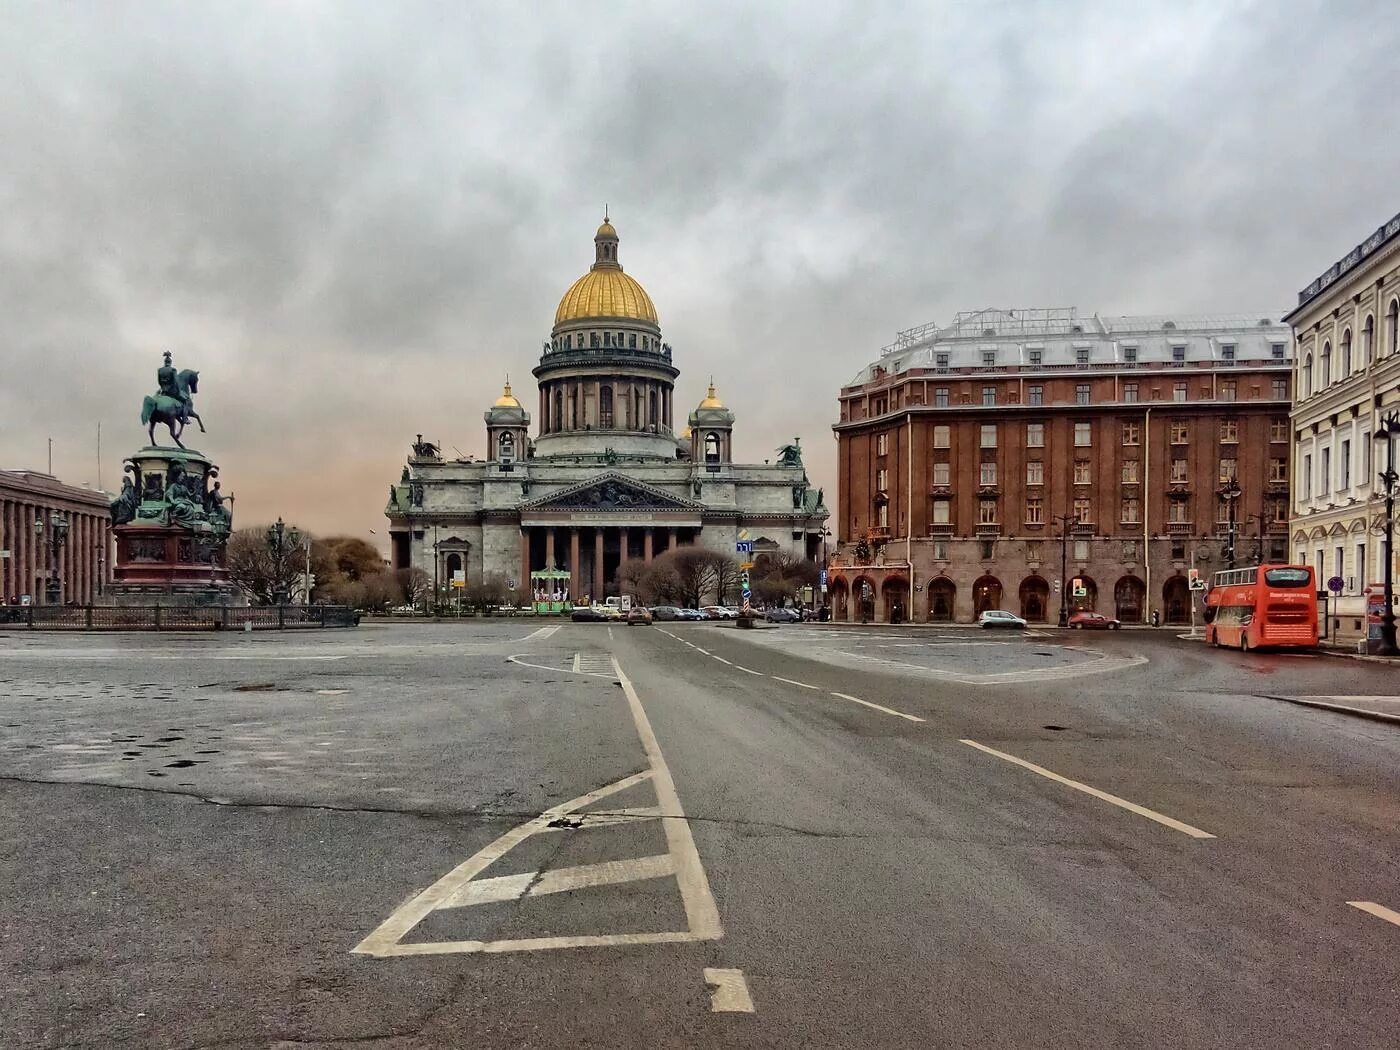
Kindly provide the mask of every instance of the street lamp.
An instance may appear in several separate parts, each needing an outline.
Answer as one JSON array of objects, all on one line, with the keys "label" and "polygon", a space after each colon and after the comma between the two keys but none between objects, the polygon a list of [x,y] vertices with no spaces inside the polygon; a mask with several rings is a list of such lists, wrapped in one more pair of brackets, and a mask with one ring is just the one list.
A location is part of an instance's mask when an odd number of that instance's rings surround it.
[{"label": "street lamp", "polygon": [[1256,543],[1254,550],[1253,561],[1257,564],[1263,564],[1263,533],[1266,522],[1266,516],[1262,513],[1251,512],[1246,515],[1243,530],[1246,534],[1250,522],[1257,522]]},{"label": "street lamp", "polygon": [[1053,519],[1061,523],[1062,535],[1062,567],[1060,584],[1061,596],[1059,615],[1059,627],[1067,627],[1069,616],[1067,603],[1069,587],[1067,577],[1067,543],[1069,531],[1080,524],[1080,519],[1075,515],[1056,515]]},{"label": "street lamp", "polygon": [[1376,654],[1389,656],[1400,655],[1397,645],[1396,622],[1394,606],[1393,555],[1392,549],[1394,526],[1394,492],[1396,481],[1400,478],[1395,469],[1395,436],[1400,433],[1400,411],[1391,411],[1379,421],[1374,436],[1375,440],[1385,439],[1387,447],[1386,469],[1378,475],[1385,486],[1384,547],[1384,574],[1383,579],[1385,608],[1382,616],[1381,641]]},{"label": "street lamp", "polygon": [[829,527],[823,526],[818,533],[821,539],[821,569],[822,575],[820,582],[821,609],[825,609],[827,602],[827,579],[828,567],[827,540],[832,535],[832,531]]},{"label": "street lamp", "polygon": [[267,527],[267,544],[272,554],[274,567],[273,592],[274,605],[287,605],[289,598],[286,583],[286,553],[301,546],[301,536],[295,526],[287,527],[279,515],[275,524]]},{"label": "street lamp", "polygon": [[47,548],[45,594],[45,604],[54,605],[59,604],[61,597],[61,583],[58,577],[57,564],[58,551],[66,543],[69,527],[66,517],[60,511],[50,511],[47,525],[41,512],[35,514],[34,527],[36,539],[41,546]]},{"label": "street lamp", "polygon": [[1227,568],[1234,569],[1236,560],[1235,549],[1235,504],[1242,493],[1236,478],[1230,477],[1219,491],[1220,497],[1226,501],[1227,515]]}]

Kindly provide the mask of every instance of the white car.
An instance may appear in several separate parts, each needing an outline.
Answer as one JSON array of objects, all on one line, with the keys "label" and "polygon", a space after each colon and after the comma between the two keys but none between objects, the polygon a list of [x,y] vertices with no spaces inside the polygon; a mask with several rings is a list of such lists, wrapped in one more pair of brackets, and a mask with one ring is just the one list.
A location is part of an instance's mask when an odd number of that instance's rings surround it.
[{"label": "white car", "polygon": [[1003,610],[986,610],[979,615],[978,623],[983,628],[1008,628],[1023,629],[1028,627],[1027,621],[1011,612]]}]

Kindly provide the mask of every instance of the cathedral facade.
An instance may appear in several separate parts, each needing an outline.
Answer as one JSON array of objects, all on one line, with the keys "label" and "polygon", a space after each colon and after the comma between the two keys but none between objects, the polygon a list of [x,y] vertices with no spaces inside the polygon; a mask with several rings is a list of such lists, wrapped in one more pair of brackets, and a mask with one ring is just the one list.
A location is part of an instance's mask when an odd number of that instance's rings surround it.
[{"label": "cathedral facade", "polygon": [[815,557],[828,513],[820,490],[810,487],[797,444],[785,446],[775,463],[740,464],[733,461],[734,414],[719,400],[714,385],[678,429],[673,387],[679,374],[649,294],[618,262],[618,234],[606,217],[595,236],[595,263],[562,295],[542,357],[533,370],[538,389],[534,420],[508,383],[484,416],[485,458],[446,458],[439,445],[418,438],[387,503],[393,567],[420,567],[443,589],[455,579],[473,583],[495,574],[513,589],[528,587],[531,573],[555,569],[576,603],[618,594],[618,569],[629,559],[649,560],[680,546],[695,545],[732,555],[741,537],[766,550]]}]

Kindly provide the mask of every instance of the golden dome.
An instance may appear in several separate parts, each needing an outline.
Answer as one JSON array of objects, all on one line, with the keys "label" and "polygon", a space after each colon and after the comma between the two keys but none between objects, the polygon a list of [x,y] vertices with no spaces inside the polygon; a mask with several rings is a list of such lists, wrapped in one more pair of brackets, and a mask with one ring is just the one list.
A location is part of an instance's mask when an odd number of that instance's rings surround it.
[{"label": "golden dome", "polygon": [[709,387],[707,396],[698,404],[698,409],[722,409],[725,407],[717,397],[715,387],[712,380]]},{"label": "golden dome", "polygon": [[654,325],[658,324],[656,310],[648,294],[636,280],[625,274],[617,258],[618,240],[617,233],[606,214],[595,235],[595,262],[589,272],[574,282],[561,299],[555,317],[555,326],[574,321],[598,319],[627,319],[644,321]]},{"label": "golden dome", "polygon": [[692,434],[692,427],[686,426],[681,430],[680,437],[682,440],[689,441]]},{"label": "golden dome", "polygon": [[611,269],[593,269],[574,282],[561,299],[556,313],[555,324],[584,319],[622,318],[646,321],[653,325],[659,324],[653,301],[640,284],[619,268]]},{"label": "golden dome", "polygon": [[513,396],[511,385],[507,377],[504,387],[502,395],[496,400],[493,407],[502,408],[522,408],[521,403]]}]

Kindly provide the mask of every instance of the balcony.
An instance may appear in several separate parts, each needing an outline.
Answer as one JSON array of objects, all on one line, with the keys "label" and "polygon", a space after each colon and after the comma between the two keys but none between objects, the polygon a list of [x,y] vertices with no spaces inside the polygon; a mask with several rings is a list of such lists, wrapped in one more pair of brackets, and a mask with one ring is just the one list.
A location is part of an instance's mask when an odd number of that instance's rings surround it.
[{"label": "balcony", "polygon": [[980,537],[995,536],[999,536],[1001,531],[999,523],[991,522],[993,523],[978,523],[976,527],[976,534]]},{"label": "balcony", "polygon": [[949,537],[953,535],[955,528],[954,523],[932,523],[927,525],[927,535],[931,537]]},{"label": "balcony", "polygon": [[888,540],[891,534],[889,526],[872,526],[867,531],[867,539],[874,541],[881,540]]},{"label": "balcony", "polygon": [[1192,523],[1189,521],[1169,521],[1166,525],[1166,531],[1168,535],[1180,535],[1189,536],[1192,531]]}]

